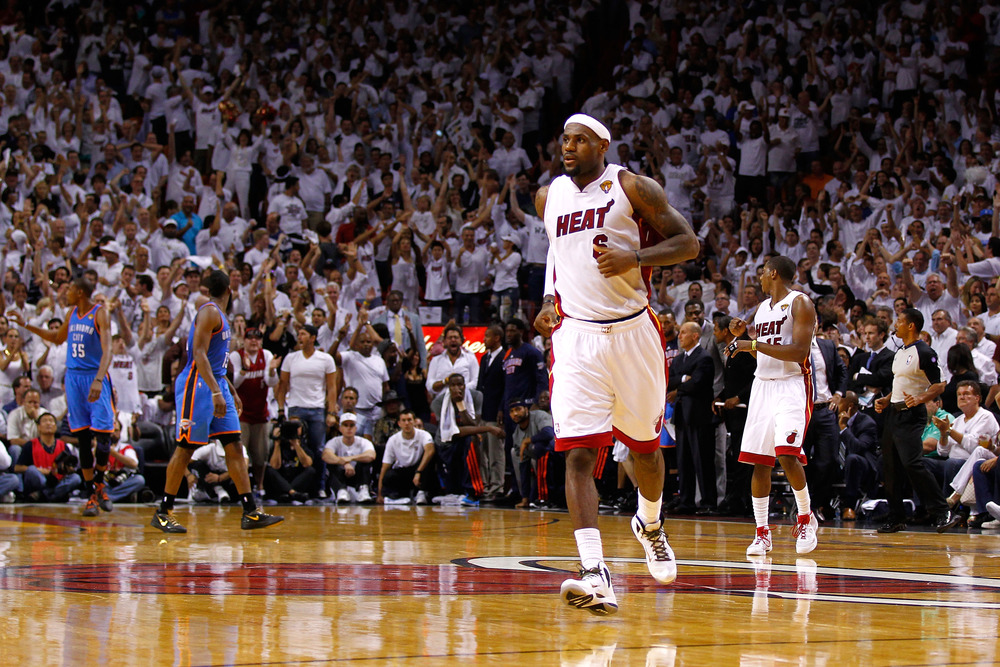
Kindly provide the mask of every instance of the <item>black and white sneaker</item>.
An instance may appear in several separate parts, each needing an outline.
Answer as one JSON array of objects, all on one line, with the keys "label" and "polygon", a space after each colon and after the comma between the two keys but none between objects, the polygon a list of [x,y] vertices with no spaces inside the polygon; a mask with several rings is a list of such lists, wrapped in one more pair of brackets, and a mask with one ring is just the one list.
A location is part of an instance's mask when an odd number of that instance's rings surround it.
[{"label": "black and white sneaker", "polygon": [[644,549],[646,555],[648,570],[656,581],[662,584],[670,584],[676,579],[677,573],[676,563],[673,552],[667,540],[667,536],[663,529],[662,520],[653,524],[644,524],[638,516],[634,515],[631,522],[631,526],[634,534]]},{"label": "black and white sneaker", "polygon": [[580,579],[569,579],[564,581],[561,586],[561,598],[570,606],[589,611],[594,614],[604,616],[616,613],[618,609],[616,598],[612,586],[610,573],[603,563],[597,567],[589,570],[580,570]]}]

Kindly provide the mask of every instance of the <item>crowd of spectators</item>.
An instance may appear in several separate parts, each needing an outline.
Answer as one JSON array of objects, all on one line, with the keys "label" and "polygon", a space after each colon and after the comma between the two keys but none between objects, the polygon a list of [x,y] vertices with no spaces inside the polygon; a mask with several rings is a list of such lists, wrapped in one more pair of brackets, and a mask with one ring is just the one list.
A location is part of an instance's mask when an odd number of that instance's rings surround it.
[{"label": "crowd of spectators", "polygon": [[[878,491],[878,439],[863,428],[872,399],[887,387],[884,351],[893,352],[892,319],[910,304],[920,310],[947,383],[941,414],[962,415],[959,382],[975,379],[987,416],[996,411],[996,341],[1000,339],[1000,210],[996,72],[1000,66],[1000,6],[995,2],[624,2],[497,3],[260,1],[192,7],[170,0],[147,7],[90,0],[0,11],[0,233],[4,234],[2,310],[54,329],[68,316],[63,299],[70,277],[92,275],[113,322],[123,481],[136,476],[141,462],[170,452],[174,386],[204,269],[219,266],[231,273],[232,377],[244,401],[244,439],[257,489],[271,500],[408,500],[560,502],[560,465],[547,412],[547,344],[529,330],[542,295],[548,239],[533,194],[561,172],[559,133],[567,113],[580,110],[604,121],[613,135],[606,159],[658,180],[702,240],[702,254],[692,263],[651,272],[650,301],[664,328],[669,353],[699,345],[713,360],[712,376],[671,385],[667,411],[694,396],[714,396],[714,428],[664,430],[679,470],[677,511],[743,511],[745,478],[732,456],[752,368],[730,369],[724,361],[728,316],[748,317],[762,297],[757,272],[773,252],[797,261],[799,286],[817,303],[820,337],[831,341],[837,354],[817,365],[817,405],[838,417],[818,421],[809,441],[819,510],[848,518]],[[61,388],[66,352],[0,319],[0,398],[6,420],[0,489],[10,497],[61,499],[73,491],[72,434],[59,425],[67,411]],[[933,421],[927,448],[952,464],[935,466],[949,486],[971,450]],[[193,498],[218,500],[230,494],[209,450],[189,472]],[[629,487],[626,453],[608,458],[604,496]],[[482,361],[462,346],[467,325],[487,325]],[[961,477],[988,490],[995,467],[984,463]],[[439,340],[424,339],[423,325],[447,324]]]}]

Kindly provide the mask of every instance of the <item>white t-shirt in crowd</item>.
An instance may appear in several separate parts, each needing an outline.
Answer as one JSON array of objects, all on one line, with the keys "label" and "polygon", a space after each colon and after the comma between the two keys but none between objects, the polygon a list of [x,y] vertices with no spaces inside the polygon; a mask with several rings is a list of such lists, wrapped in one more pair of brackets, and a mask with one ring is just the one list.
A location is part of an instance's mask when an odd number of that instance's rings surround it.
[{"label": "white t-shirt in crowd", "polygon": [[358,399],[357,408],[364,410],[373,408],[382,400],[383,388],[383,382],[388,382],[389,378],[386,365],[382,357],[373,351],[367,358],[358,352],[349,350],[341,353],[341,361],[344,373],[344,380],[345,386],[354,386],[358,391]]},{"label": "white t-shirt in crowd", "polygon": [[367,452],[375,453],[375,449],[373,443],[369,440],[359,436],[355,436],[353,442],[349,445],[344,442],[343,436],[338,436],[329,440],[323,449],[328,450],[341,457],[349,457],[358,456]]},{"label": "white t-shirt in crowd", "polygon": [[414,438],[406,439],[401,431],[391,436],[386,443],[385,451],[383,457],[383,463],[388,464],[393,468],[405,468],[419,464],[424,452],[425,445],[433,443],[433,437],[426,431],[419,429],[415,429]]},{"label": "white t-shirt in crowd", "polygon": [[316,349],[311,356],[306,358],[302,351],[293,352],[284,358],[280,371],[289,373],[289,387],[286,400],[286,407],[317,408],[324,408],[326,404],[326,375],[336,372],[336,365],[332,356]]}]

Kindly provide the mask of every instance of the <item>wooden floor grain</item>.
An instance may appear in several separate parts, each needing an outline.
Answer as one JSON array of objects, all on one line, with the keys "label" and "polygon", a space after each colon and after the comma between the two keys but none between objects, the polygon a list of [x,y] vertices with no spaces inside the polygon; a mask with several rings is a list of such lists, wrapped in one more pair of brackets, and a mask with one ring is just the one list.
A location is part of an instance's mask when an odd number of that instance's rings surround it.
[{"label": "wooden floor grain", "polygon": [[806,558],[797,557],[788,526],[779,526],[770,558],[749,562],[743,553],[753,533],[750,524],[699,519],[667,521],[679,567],[675,584],[658,586],[648,574],[626,517],[601,517],[605,553],[614,576],[621,611],[604,619],[561,605],[558,585],[576,566],[576,550],[567,514],[493,509],[283,507],[286,523],[263,531],[240,531],[238,508],[182,508],[176,513],[190,533],[166,536],[148,526],[151,508],[122,506],[91,521],[79,518],[79,507],[0,507],[0,607],[3,611],[0,665],[285,665],[615,665],[954,665],[1000,663],[1000,536],[906,532],[885,536],[868,529],[820,528],[820,547]]}]

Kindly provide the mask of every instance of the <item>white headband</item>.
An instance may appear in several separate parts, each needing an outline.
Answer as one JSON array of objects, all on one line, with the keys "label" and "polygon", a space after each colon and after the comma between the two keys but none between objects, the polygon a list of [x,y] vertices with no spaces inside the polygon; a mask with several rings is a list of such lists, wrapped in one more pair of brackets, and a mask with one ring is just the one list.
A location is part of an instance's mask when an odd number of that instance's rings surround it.
[{"label": "white headband", "polygon": [[591,130],[601,139],[611,142],[611,134],[605,125],[598,120],[589,115],[577,113],[569,117],[564,124],[564,131],[569,124],[575,123],[583,125]]}]

